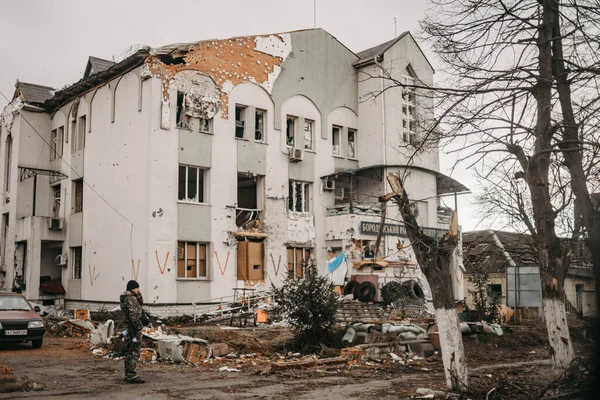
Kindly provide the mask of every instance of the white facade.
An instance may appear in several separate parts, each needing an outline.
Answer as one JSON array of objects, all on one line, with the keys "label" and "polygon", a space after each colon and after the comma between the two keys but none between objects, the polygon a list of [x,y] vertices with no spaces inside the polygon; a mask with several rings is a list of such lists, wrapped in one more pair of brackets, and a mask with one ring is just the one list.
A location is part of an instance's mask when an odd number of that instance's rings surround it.
[{"label": "white facade", "polygon": [[[440,173],[437,151],[424,152],[407,168],[412,147],[403,138],[403,99],[399,88],[367,101],[366,97],[388,84],[383,80],[360,77],[363,69],[377,70],[377,65],[361,59],[322,29],[281,34],[203,42],[184,46],[144,50],[105,71],[92,75],[60,92],[43,104],[34,104],[19,92],[0,120],[3,175],[10,169],[9,188],[3,187],[2,290],[22,289],[29,299],[45,301],[64,299],[68,305],[115,303],[129,279],[138,279],[147,305],[184,307],[192,301],[231,295],[233,288],[248,287],[267,289],[287,276],[288,257],[314,257],[324,274],[326,261],[338,251],[346,252],[348,275],[376,274],[381,285],[399,275],[425,283],[414,261],[406,236],[383,235],[382,246],[390,266],[375,272],[370,265],[355,270],[353,263],[365,259],[364,247],[373,244],[377,235],[361,226],[361,222],[380,223],[376,210],[377,197],[387,192],[387,172],[406,172],[406,186],[424,227],[446,229],[448,224],[438,219]],[[433,71],[410,34],[402,35],[379,56],[383,66],[401,78],[415,74],[425,82],[432,83]],[[65,295],[40,290],[40,278],[62,283]],[[397,208],[389,204],[387,224],[402,225]],[[432,104],[416,102],[415,116],[426,118]],[[63,156],[52,157],[55,136]],[[461,257],[457,253],[457,282],[462,275]],[[344,208],[349,192],[352,213]],[[54,218],[60,220],[52,230],[48,228]],[[11,155],[7,149],[9,134],[12,139]],[[405,248],[398,252],[398,240]]]}]

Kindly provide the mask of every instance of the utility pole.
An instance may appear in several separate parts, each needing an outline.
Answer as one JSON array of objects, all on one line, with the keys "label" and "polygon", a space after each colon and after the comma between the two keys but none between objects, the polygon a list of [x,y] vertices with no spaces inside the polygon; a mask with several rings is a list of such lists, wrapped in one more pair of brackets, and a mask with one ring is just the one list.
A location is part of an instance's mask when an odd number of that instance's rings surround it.
[{"label": "utility pole", "polygon": [[317,27],[316,18],[316,0],[313,1],[313,6],[314,22],[314,29],[318,28]]},{"label": "utility pole", "polygon": [[393,18],[394,24],[394,38],[398,37],[397,36],[397,18],[395,17]]}]

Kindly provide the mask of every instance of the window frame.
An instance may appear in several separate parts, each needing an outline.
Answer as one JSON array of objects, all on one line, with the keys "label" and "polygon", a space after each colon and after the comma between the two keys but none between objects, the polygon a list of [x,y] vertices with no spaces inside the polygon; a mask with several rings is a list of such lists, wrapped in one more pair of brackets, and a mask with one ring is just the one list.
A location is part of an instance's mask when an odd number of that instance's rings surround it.
[{"label": "window frame", "polygon": [[[83,178],[81,179],[73,180],[73,203],[72,207],[73,209],[73,213],[78,213],[83,212],[84,204],[84,187]],[[78,199],[78,188],[81,188],[81,195],[79,203],[77,199],[77,197]]]},{"label": "window frame", "polygon": [[[178,256],[177,261],[177,280],[206,280],[210,278],[209,273],[209,258],[208,256],[210,243],[204,242],[189,241],[183,240],[177,240],[177,252]],[[189,245],[195,245],[195,267],[194,265],[195,272],[195,276],[188,276],[189,267],[188,248]],[[180,261],[183,261],[184,270],[183,271],[183,276],[180,276]],[[200,275],[201,267],[201,261],[204,261],[204,275]],[[204,259],[201,258],[201,247],[204,247]],[[180,250],[183,243],[183,259]]]},{"label": "window frame", "polygon": [[[409,88],[403,87],[401,95],[402,137],[403,142],[410,144],[416,143],[417,133],[416,127],[417,113],[416,90],[415,88]],[[401,76],[400,79],[403,85],[416,85],[416,78],[409,76]]]},{"label": "window frame", "polygon": [[[310,213],[311,211],[310,203],[311,185],[312,183],[303,181],[293,180],[289,180],[288,187],[289,191],[288,196],[288,211],[295,213]],[[298,200],[300,200],[301,210],[297,209]],[[298,185],[300,188],[300,197],[298,197]]]},{"label": "window frame", "polygon": [[[342,134],[343,128],[340,126],[336,125],[332,125],[332,130],[331,128],[332,136],[332,155],[334,156],[343,157],[342,154]],[[335,144],[336,140],[336,135],[337,137],[337,145]],[[337,149],[337,153],[336,150],[336,146],[338,146]]]},{"label": "window frame", "polygon": [[83,150],[85,147],[85,132],[87,124],[87,118],[85,114],[78,118],[77,144],[77,150]]},{"label": "window frame", "polygon": [[[286,126],[285,133],[285,140],[286,146],[290,148],[294,148],[297,141],[296,139],[297,133],[298,117],[293,115],[286,115],[285,126]],[[289,121],[293,122],[291,135],[290,137]],[[290,141],[291,138],[291,143]]]},{"label": "window frame", "polygon": [[82,246],[77,246],[75,247],[71,247],[72,251],[72,280],[82,280],[82,275],[83,255]]},{"label": "window frame", "polygon": [[[242,140],[246,140],[247,114],[248,107],[244,105],[239,104],[235,104],[235,128],[234,135],[235,139]],[[238,131],[242,133],[241,137],[238,135]],[[239,120],[238,117],[238,109],[239,111]]]},{"label": "window frame", "polygon": [[[207,174],[206,171],[208,169],[198,166],[183,164],[178,164],[178,182],[177,191],[178,189],[177,201],[182,203],[195,204],[207,204],[206,179]],[[196,193],[195,200],[188,200],[189,188],[188,186],[189,182],[189,172],[190,168],[197,169],[196,178]],[[179,172],[182,167],[185,168],[185,180],[184,178],[185,186],[184,190],[185,198],[180,200],[181,181],[179,179]],[[202,188],[202,199],[200,199],[200,188]],[[203,177],[200,180],[200,175]]]},{"label": "window frame", "polygon": [[[304,121],[304,125],[303,129],[304,135],[303,139],[304,143],[304,149],[310,151],[315,151],[315,133],[314,135],[315,127],[315,121],[311,119],[305,118]],[[310,146],[307,144],[307,134],[306,136],[307,128],[306,130],[307,125],[310,126],[310,139],[308,142],[309,144],[310,142]]]},{"label": "window frame", "polygon": [[[357,149],[358,151],[357,142],[357,129],[352,128],[348,128],[347,130],[347,134],[348,140],[347,139],[348,146],[347,150],[348,154],[348,158],[354,160],[358,159],[358,155]],[[352,143],[354,144],[353,153],[354,154],[350,155],[350,144]],[[350,141],[350,137],[352,133],[354,138],[352,142]]]},{"label": "window frame", "polygon": [[[300,279],[304,278],[305,264],[307,265],[313,252],[314,252],[314,248],[306,247],[301,247],[287,246],[287,265],[288,277],[292,271],[295,278]],[[303,258],[298,266],[298,252],[300,252]],[[292,257],[291,264],[290,261],[290,251]]]},{"label": "window frame", "polygon": [[[258,143],[266,143],[266,121],[267,111],[259,108],[255,108],[254,141]],[[262,125],[260,130],[258,129],[257,124],[259,120],[259,115]],[[257,140],[257,133],[260,132],[261,138]]]}]

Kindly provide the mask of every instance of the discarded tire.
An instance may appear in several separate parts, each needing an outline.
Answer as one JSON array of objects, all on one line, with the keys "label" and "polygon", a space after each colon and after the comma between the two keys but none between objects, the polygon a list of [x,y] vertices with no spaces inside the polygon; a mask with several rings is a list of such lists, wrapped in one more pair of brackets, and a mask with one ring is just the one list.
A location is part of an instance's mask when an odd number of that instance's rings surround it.
[{"label": "discarded tire", "polygon": [[424,303],[425,297],[422,289],[416,281],[412,280],[409,280],[402,283],[403,293],[406,297],[417,300]]},{"label": "discarded tire", "polygon": [[360,284],[358,291],[358,299],[363,302],[369,302],[373,301],[375,294],[376,289],[372,282],[365,281]]},{"label": "discarded tire", "polygon": [[399,298],[403,296],[403,287],[401,283],[397,281],[391,281],[384,285],[382,289],[382,295],[383,301],[387,304],[391,304]]},{"label": "discarded tire", "polygon": [[355,281],[349,281],[346,285],[344,289],[344,295],[347,295],[352,294],[354,300],[358,299],[359,295],[359,283]]}]

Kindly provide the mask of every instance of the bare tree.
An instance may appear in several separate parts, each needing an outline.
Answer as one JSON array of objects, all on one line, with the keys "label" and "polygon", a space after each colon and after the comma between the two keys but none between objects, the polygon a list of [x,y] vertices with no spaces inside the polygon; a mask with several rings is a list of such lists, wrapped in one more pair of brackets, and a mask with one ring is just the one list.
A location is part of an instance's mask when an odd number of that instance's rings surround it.
[{"label": "bare tree", "polygon": [[452,281],[452,269],[451,262],[454,250],[458,243],[458,225],[455,211],[448,232],[442,239],[438,240],[427,235],[423,231],[415,217],[410,201],[399,174],[389,173],[387,179],[392,191],[381,198],[382,203],[393,200],[398,206],[406,228],[407,234],[420,267],[430,285],[440,340],[442,357],[447,385],[452,389],[459,390],[464,389],[467,384],[467,370],[465,361],[463,341],[455,306]]},{"label": "bare tree", "polygon": [[[600,215],[593,210],[585,173],[587,167],[593,174],[597,169],[598,142],[590,134],[597,135],[600,96],[597,83],[600,9],[598,0],[431,0],[433,12],[421,23],[424,38],[430,42],[445,67],[445,85],[433,88],[419,81],[413,88],[422,94],[433,93],[437,99],[436,107],[439,111],[416,147],[420,148],[451,143],[459,154],[459,161],[469,161],[470,165],[485,163],[492,171],[518,166],[514,177],[523,180],[531,204],[530,219],[523,220],[536,240],[542,287],[544,309],[554,365],[566,367],[574,357],[562,297],[563,285],[570,259],[570,251],[557,236],[556,218],[564,209],[556,207],[555,190],[552,186],[552,164],[559,156],[579,208],[594,252],[596,281],[600,283]],[[390,80],[389,88],[407,86],[382,71],[382,76]],[[436,128],[440,122],[445,122],[445,133]]]}]

